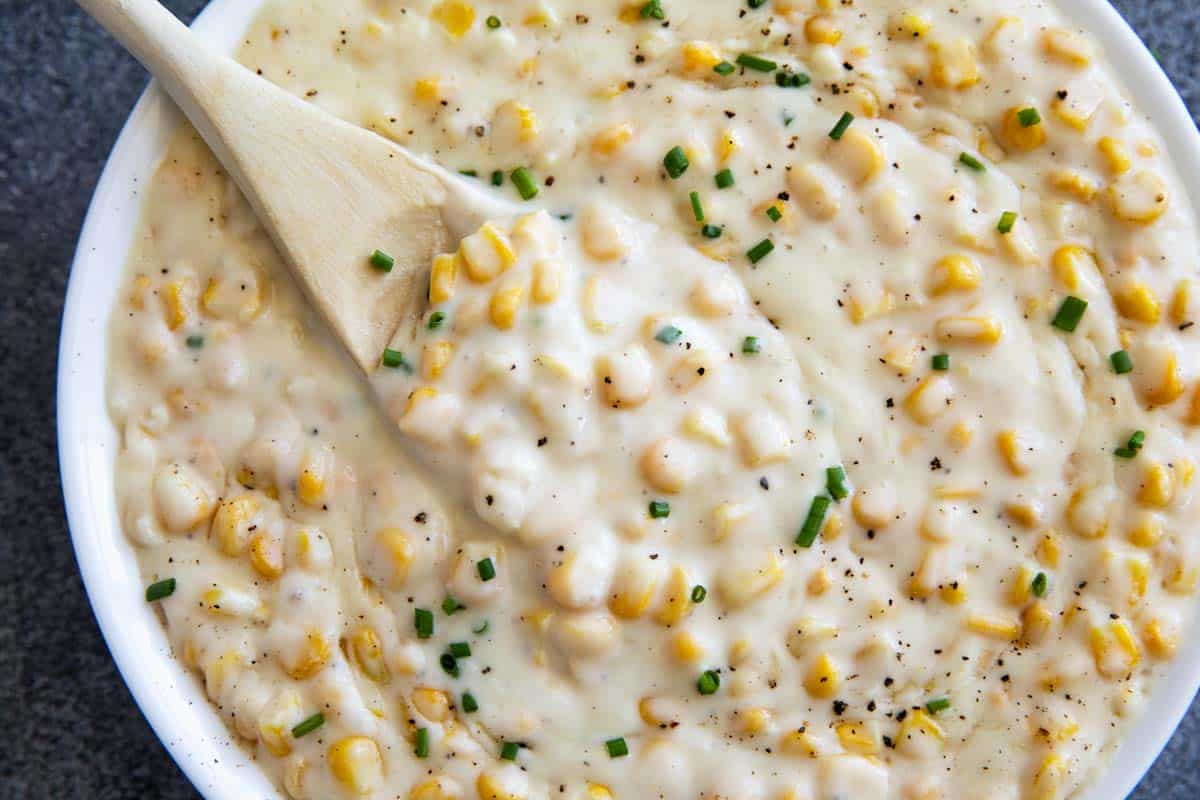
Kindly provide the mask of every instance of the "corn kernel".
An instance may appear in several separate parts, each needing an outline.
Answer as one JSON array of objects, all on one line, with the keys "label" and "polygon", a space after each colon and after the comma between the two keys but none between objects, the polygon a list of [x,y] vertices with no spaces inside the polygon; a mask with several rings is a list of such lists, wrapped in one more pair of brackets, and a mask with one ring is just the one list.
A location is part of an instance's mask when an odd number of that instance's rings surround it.
[{"label": "corn kernel", "polygon": [[432,19],[441,24],[448,34],[455,39],[460,38],[472,27],[475,17],[475,9],[471,4],[460,0],[444,0],[432,9],[431,15]]},{"label": "corn kernel", "polygon": [[693,607],[690,597],[692,589],[692,583],[686,570],[681,567],[677,566],[672,569],[665,586],[665,590],[662,602],[654,618],[660,625],[669,626],[677,624],[687,617],[692,611]]},{"label": "corn kernel", "polygon": [[761,707],[753,707],[735,712],[738,729],[747,736],[757,736],[767,731],[771,723],[772,715],[768,709]]},{"label": "corn kernel", "polygon": [[1173,658],[1178,646],[1178,635],[1176,630],[1161,618],[1155,617],[1150,620],[1143,629],[1142,640],[1148,652],[1156,658],[1163,659]]},{"label": "corn kernel", "polygon": [[1080,67],[1087,66],[1092,58],[1092,50],[1087,40],[1080,35],[1065,29],[1056,28],[1047,30],[1042,36],[1042,46],[1045,53],[1059,61],[1070,66]]},{"label": "corn kernel", "polygon": [[687,631],[679,631],[671,638],[671,651],[674,658],[681,663],[688,664],[694,663],[700,660],[704,653],[703,649],[693,634]]},{"label": "corn kernel", "polygon": [[169,329],[173,331],[182,326],[188,319],[187,305],[184,296],[186,289],[186,281],[173,281],[163,289],[163,298],[166,321]]},{"label": "corn kernel", "polygon": [[683,69],[685,74],[694,78],[708,78],[715,74],[712,70],[722,59],[716,48],[712,44],[702,41],[689,41],[684,44],[682,50]]},{"label": "corn kernel", "polygon": [[376,791],[383,783],[383,765],[378,746],[374,740],[363,736],[352,736],[341,739],[329,748],[327,757],[330,769],[337,780],[348,789],[357,794],[364,795]]},{"label": "corn kernel", "polygon": [[1058,800],[1065,773],[1065,766],[1061,757],[1051,752],[1043,760],[1034,776],[1030,800]]},{"label": "corn kernel", "polygon": [[288,675],[297,680],[305,680],[311,677],[321,670],[328,663],[331,653],[329,643],[319,631],[313,630],[307,633],[303,643],[294,653],[290,653],[285,659],[283,666]]},{"label": "corn kernel", "polygon": [[449,363],[454,351],[454,345],[452,341],[446,340],[441,340],[428,343],[423,347],[421,368],[423,377],[427,380],[432,381],[440,377]]},{"label": "corn kernel", "polygon": [[966,255],[956,254],[943,257],[934,265],[930,290],[931,294],[938,296],[953,292],[971,291],[979,287],[981,280],[981,270],[979,265],[974,259]]},{"label": "corn kernel", "polygon": [[819,14],[808,18],[805,23],[804,28],[806,40],[811,44],[821,44],[836,45],[841,39],[843,34],[829,15]]},{"label": "corn kernel", "polygon": [[441,100],[440,83],[438,77],[425,77],[415,80],[413,88],[413,95],[415,100],[426,105],[435,105]]},{"label": "corn kernel", "polygon": [[489,316],[494,326],[502,330],[510,330],[515,323],[518,311],[524,296],[524,287],[520,285],[515,285],[500,289],[493,294],[489,304]]},{"label": "corn kernel", "polygon": [[1096,183],[1077,171],[1066,169],[1054,169],[1049,174],[1049,183],[1055,189],[1071,196],[1084,203],[1092,202],[1098,190]]},{"label": "corn kernel", "polygon": [[1015,106],[1008,109],[1003,116],[1001,127],[1001,139],[1010,146],[1021,151],[1030,151],[1042,145],[1046,139],[1046,130],[1043,122],[1039,121],[1031,125],[1023,125],[1020,119],[1020,113],[1026,106]]},{"label": "corn kernel", "polygon": [[925,424],[931,422],[943,413],[948,407],[953,395],[953,387],[948,378],[940,374],[928,376],[922,380],[906,398],[904,402],[905,408],[917,423]]},{"label": "corn kernel", "polygon": [[1105,136],[1098,140],[1097,147],[1104,159],[1109,172],[1114,175],[1122,175],[1132,167],[1132,159],[1127,146],[1121,141],[1110,136]]},{"label": "corn kernel", "polygon": [[1140,281],[1132,280],[1127,282],[1113,293],[1114,303],[1119,313],[1125,318],[1148,324],[1155,324],[1159,321],[1161,314],[1161,306],[1153,291],[1145,284]]},{"label": "corn kernel", "polygon": [[975,613],[968,616],[967,621],[967,628],[973,632],[992,638],[1004,640],[1014,640],[1020,635],[1020,624],[1015,620],[1008,618],[990,614]]},{"label": "corn kernel", "polygon": [[1093,626],[1089,635],[1089,640],[1096,666],[1102,676],[1113,679],[1124,678],[1140,660],[1140,648],[1123,620],[1110,620],[1106,626]]},{"label": "corn kernel", "polygon": [[1171,469],[1163,463],[1152,463],[1145,468],[1137,499],[1141,504],[1154,508],[1164,508],[1169,505],[1174,496],[1175,490],[1174,476]]},{"label": "corn kernel", "polygon": [[1024,609],[1021,616],[1022,624],[1022,640],[1027,643],[1033,645],[1040,643],[1049,631],[1053,621],[1053,615],[1043,602],[1036,601]]},{"label": "corn kernel", "polygon": [[877,724],[873,720],[861,722],[843,722],[836,725],[835,730],[839,742],[846,751],[868,756],[877,755],[881,749],[881,742]]},{"label": "corn kernel", "polygon": [[793,730],[785,734],[781,739],[779,747],[782,752],[788,755],[815,758],[821,755],[817,740],[804,730]]},{"label": "corn kernel", "polygon": [[366,676],[377,682],[386,682],[389,678],[389,672],[385,661],[382,643],[376,631],[366,625],[357,629],[349,638],[349,649],[354,661]]},{"label": "corn kernel", "polygon": [[894,37],[918,38],[928,33],[932,27],[932,19],[926,11],[905,9],[892,17],[890,29]]},{"label": "corn kernel", "polygon": [[966,38],[960,38],[945,42],[932,42],[929,47],[931,55],[930,79],[935,86],[945,89],[964,90],[976,84],[980,77],[972,44]]},{"label": "corn kernel", "polygon": [[259,504],[252,494],[242,494],[222,502],[214,515],[210,529],[210,536],[223,554],[232,557],[237,557],[245,550],[249,542],[251,521],[258,512]]},{"label": "corn kernel", "polygon": [[249,553],[252,567],[262,576],[272,580],[281,576],[284,570],[283,549],[279,540],[262,531],[255,534],[250,541]]},{"label": "corn kernel", "polygon": [[1180,326],[1190,321],[1193,315],[1193,300],[1196,292],[1193,280],[1189,278],[1183,278],[1177,284],[1172,297],[1170,313],[1172,322]]},{"label": "corn kernel", "polygon": [[417,687],[412,694],[412,703],[415,709],[427,720],[438,723],[448,720],[451,715],[449,698],[443,690],[427,687]]},{"label": "corn kernel", "polygon": [[455,292],[458,270],[459,258],[458,254],[440,254],[434,258],[432,263],[429,294],[429,305],[437,305],[445,302],[452,298]]},{"label": "corn kernel", "polygon": [[750,566],[742,567],[727,565],[720,574],[718,580],[718,588],[725,602],[733,608],[743,607],[760,598],[776,586],[783,577],[783,561],[776,552],[772,551],[764,558]]},{"label": "corn kernel", "polygon": [[860,128],[851,127],[840,139],[833,143],[833,156],[849,181],[859,185],[867,183],[882,170],[885,165],[884,153],[876,137]]},{"label": "corn kernel", "polygon": [[1030,469],[1029,456],[1030,444],[1021,437],[1016,431],[1008,430],[998,433],[996,441],[997,447],[1004,461],[1013,475],[1019,476],[1027,474]]},{"label": "corn kernel", "polygon": [[1003,336],[1003,326],[1000,320],[991,316],[968,316],[959,315],[944,317],[938,320],[935,330],[937,338],[941,341],[949,343],[967,343],[989,345],[997,343]]},{"label": "corn kernel", "polygon": [[1053,568],[1058,566],[1061,554],[1061,544],[1058,535],[1051,531],[1044,534],[1038,543],[1036,554],[1039,562],[1045,566]]},{"label": "corn kernel", "polygon": [[600,156],[611,156],[616,154],[633,138],[634,132],[632,125],[626,121],[608,126],[601,131],[593,138],[591,147],[594,154]]},{"label": "corn kernel", "polygon": [[1108,186],[1107,193],[1108,204],[1113,215],[1121,220],[1135,224],[1148,225],[1154,222],[1165,212],[1169,205],[1169,196],[1165,181],[1156,173],[1146,170],[1140,170],[1120,177]]},{"label": "corn kernel", "polygon": [[514,263],[516,254],[506,234],[489,221],[483,225],[478,231],[465,238],[461,243],[460,252],[469,277],[474,281],[480,283],[490,281]]},{"label": "corn kernel", "polygon": [[834,696],[840,687],[840,672],[828,653],[821,652],[816,659],[804,678],[804,686],[810,695],[817,698],[827,699]]},{"label": "corn kernel", "polygon": [[1063,245],[1056,250],[1051,259],[1051,266],[1056,278],[1069,290],[1076,290],[1080,287],[1081,270],[1090,268],[1093,272],[1096,268],[1095,259],[1091,252],[1078,245]]}]

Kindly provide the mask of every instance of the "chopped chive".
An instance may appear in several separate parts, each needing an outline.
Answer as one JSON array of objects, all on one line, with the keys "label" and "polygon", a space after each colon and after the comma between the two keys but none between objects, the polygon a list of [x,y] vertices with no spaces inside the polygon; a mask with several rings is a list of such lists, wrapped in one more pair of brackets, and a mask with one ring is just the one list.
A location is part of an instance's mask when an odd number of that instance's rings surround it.
[{"label": "chopped chive", "polygon": [[447,595],[443,601],[441,607],[444,613],[448,616],[452,615],[456,612],[465,608],[465,606],[461,605],[453,596]]},{"label": "chopped chive", "polygon": [[536,196],[539,191],[533,178],[527,168],[523,167],[518,167],[510,173],[510,178],[512,182],[517,189],[519,194],[523,200],[529,200]]},{"label": "chopped chive", "polygon": [[500,18],[494,15],[490,15],[486,20],[486,27],[492,30],[496,30],[502,27],[502,22]]},{"label": "chopped chive", "polygon": [[409,374],[414,373],[414,368],[412,364],[408,362],[402,352],[385,348],[381,361],[383,366],[391,368],[398,368]]},{"label": "chopped chive", "polygon": [[1003,234],[1007,234],[1011,232],[1018,218],[1017,212],[1006,211],[1001,214],[997,226],[997,230]]},{"label": "chopped chive", "polygon": [[477,702],[473,695],[469,692],[463,692],[461,705],[465,713],[473,713],[478,710],[479,707]]},{"label": "chopped chive", "polygon": [[514,761],[516,760],[520,747],[516,742],[503,742],[500,753],[500,758],[505,760]]},{"label": "chopped chive", "polygon": [[394,265],[394,258],[382,250],[376,249],[369,257],[370,264],[375,268],[383,272],[390,272]]},{"label": "chopped chive", "polygon": [[773,72],[778,68],[777,62],[748,53],[744,53],[737,56],[736,63],[741,66],[755,71],[764,72]]},{"label": "chopped chive", "polygon": [[757,9],[761,7],[766,4],[767,0],[747,0],[747,4],[749,8],[753,9]]},{"label": "chopped chive", "polygon": [[853,121],[855,116],[848,111],[843,113],[835,125],[828,134],[831,139],[836,140],[840,140]]},{"label": "chopped chive", "polygon": [[658,519],[669,517],[670,511],[669,503],[665,501],[654,500],[650,502],[648,508],[650,517]]},{"label": "chopped chive", "polygon": [[189,335],[186,339],[186,346],[191,349],[201,349],[204,345],[204,337],[201,335]]},{"label": "chopped chive", "polygon": [[960,153],[958,160],[960,163],[977,172],[985,172],[986,168],[983,162],[974,156],[964,151]]},{"label": "chopped chive", "polygon": [[715,183],[718,189],[725,189],[734,185],[735,183],[734,175],[730,169],[725,169],[715,174]]},{"label": "chopped chive", "polygon": [[697,687],[701,695],[712,695],[719,689],[720,683],[720,678],[717,672],[710,670],[705,670],[699,677],[697,681]]},{"label": "chopped chive", "polygon": [[165,598],[173,594],[176,588],[176,579],[172,577],[155,582],[148,586],[145,592],[145,600],[148,602],[155,602]]},{"label": "chopped chive", "polygon": [[648,0],[640,9],[640,16],[644,19],[654,19],[661,20],[665,19],[665,12],[661,5],[661,0]]},{"label": "chopped chive", "polygon": [[325,720],[323,713],[317,712],[294,726],[291,730],[292,736],[298,739],[314,731],[319,728],[324,724]]},{"label": "chopped chive", "polygon": [[491,184],[498,187],[503,185],[504,178],[503,171],[499,170],[494,170],[491,174]]},{"label": "chopped chive", "polygon": [[1145,432],[1141,430],[1136,430],[1129,438],[1125,446],[1115,449],[1114,454],[1118,457],[1129,459],[1134,458],[1138,453],[1144,444],[1145,438]]},{"label": "chopped chive", "polygon": [[671,344],[678,340],[682,335],[682,331],[678,328],[671,325],[667,325],[660,329],[656,334],[654,338],[659,342],[665,344]]},{"label": "chopped chive", "polygon": [[846,483],[847,476],[843,467],[840,465],[825,469],[827,479],[826,488],[832,498],[839,501],[849,496],[850,492],[849,488]]},{"label": "chopped chive", "polygon": [[692,589],[690,597],[692,603],[697,604],[704,602],[707,596],[707,589],[703,585],[697,584]]},{"label": "chopped chive", "polygon": [[719,238],[722,234],[723,228],[720,226],[710,224],[706,224],[701,229],[701,233],[703,237],[711,239]]},{"label": "chopped chive", "polygon": [[811,547],[820,531],[831,502],[830,498],[823,495],[817,495],[813,499],[801,529],[795,540],[796,545],[806,548]]},{"label": "chopped chive", "polygon": [[744,338],[741,349],[743,354],[756,354],[760,352],[761,346],[758,337],[752,336],[748,336]]},{"label": "chopped chive", "polygon": [[629,752],[627,744],[623,737],[618,737],[606,741],[605,746],[610,758],[617,758],[627,756]]},{"label": "chopped chive", "polygon": [[1133,363],[1129,354],[1124,350],[1120,350],[1110,354],[1110,361],[1114,371],[1117,374],[1125,374],[1133,371]]},{"label": "chopped chive", "polygon": [[489,624],[488,620],[484,619],[481,623],[471,629],[477,635],[481,635],[486,634],[489,628]]},{"label": "chopped chive", "polygon": [[432,612],[426,609],[420,608],[414,609],[414,625],[418,638],[427,639],[432,637],[434,630],[434,618]]},{"label": "chopped chive", "polygon": [[478,174],[477,170],[473,169],[463,169],[458,171],[460,175],[468,177],[477,178]]},{"label": "chopped chive", "polygon": [[1044,597],[1047,591],[1048,579],[1044,572],[1039,572],[1032,581],[1031,586],[1031,590],[1034,595],[1039,598]]},{"label": "chopped chive", "polygon": [[1019,122],[1022,127],[1030,127],[1036,125],[1041,122],[1041,118],[1037,109],[1032,107],[1029,107],[1018,110],[1017,117]]},{"label": "chopped chive", "polygon": [[773,222],[777,222],[782,218],[783,214],[775,204],[768,206],[765,212],[766,216]]},{"label": "chopped chive", "polygon": [[784,127],[788,127],[794,122],[795,118],[794,116],[785,111],[782,114],[782,120]]},{"label": "chopped chive", "polygon": [[1074,296],[1069,295],[1063,301],[1051,322],[1053,326],[1066,332],[1073,332],[1082,318],[1088,306],[1087,302]]},{"label": "chopped chive", "polygon": [[925,705],[926,710],[932,714],[936,714],[949,708],[951,704],[949,698],[939,698],[928,701]]},{"label": "chopped chive", "polygon": [[775,73],[775,84],[781,88],[799,88],[807,85],[812,82],[810,76],[805,73],[792,73],[785,70],[781,70]]},{"label": "chopped chive", "polygon": [[460,675],[457,660],[453,654],[447,652],[440,655],[439,662],[443,670],[449,675],[456,678]]},{"label": "chopped chive", "polygon": [[441,327],[446,318],[446,313],[441,311],[436,311],[431,314],[427,324],[428,329],[435,330]]},{"label": "chopped chive", "polygon": [[699,193],[696,191],[692,191],[689,195],[690,202],[694,217],[697,222],[704,222],[704,212]]},{"label": "chopped chive", "polygon": [[477,562],[477,571],[480,579],[485,582],[491,581],[496,575],[496,570],[492,559],[488,557]]},{"label": "chopped chive", "polygon": [[727,76],[735,71],[736,67],[731,63],[727,61],[722,61],[714,66],[713,71],[722,76]]},{"label": "chopped chive", "polygon": [[677,179],[685,173],[690,164],[689,159],[681,146],[675,146],[668,151],[663,160],[663,164],[669,176],[673,179]]},{"label": "chopped chive", "polygon": [[429,754],[429,733],[427,728],[419,728],[416,732],[414,746],[414,754],[419,758],[426,758]]},{"label": "chopped chive", "polygon": [[767,238],[762,240],[747,251],[746,255],[752,264],[756,264],[772,252],[774,248],[774,244],[771,239]]},{"label": "chopped chive", "polygon": [[936,371],[945,371],[949,369],[950,363],[950,355],[943,353],[932,355],[931,362],[931,368]]},{"label": "chopped chive", "polygon": [[465,642],[454,642],[449,645],[449,651],[451,655],[458,659],[471,657],[472,652],[469,643]]}]

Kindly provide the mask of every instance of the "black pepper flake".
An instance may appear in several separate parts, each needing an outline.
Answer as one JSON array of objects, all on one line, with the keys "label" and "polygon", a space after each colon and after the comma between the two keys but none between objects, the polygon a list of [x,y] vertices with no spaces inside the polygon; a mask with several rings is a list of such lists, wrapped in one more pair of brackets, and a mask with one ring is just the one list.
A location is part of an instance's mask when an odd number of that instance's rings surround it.
[{"label": "black pepper flake", "polygon": [[839,716],[842,715],[848,706],[846,702],[839,700],[833,700],[832,706],[834,713]]},{"label": "black pepper flake", "polygon": [[759,486],[764,490],[770,490],[769,482],[766,476],[762,476],[759,480]]}]

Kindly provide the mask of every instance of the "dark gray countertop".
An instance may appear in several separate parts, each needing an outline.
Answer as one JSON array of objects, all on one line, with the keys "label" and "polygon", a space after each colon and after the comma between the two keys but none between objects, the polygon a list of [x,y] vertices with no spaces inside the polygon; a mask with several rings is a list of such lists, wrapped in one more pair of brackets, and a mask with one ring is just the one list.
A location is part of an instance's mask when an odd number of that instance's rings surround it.
[{"label": "dark gray countertop", "polygon": [[[146,81],[146,75],[67,0],[0,0],[0,527],[0,800],[23,798],[193,798],[197,796],[144,721],[114,667],[89,608],[76,567],[65,524],[56,463],[55,414],[55,354],[66,279],[78,231],[102,165],[121,125]],[[1116,4],[1162,60],[1196,119],[1200,107],[1200,0],[1117,0]],[[1200,703],[1196,705],[1134,797],[1138,800],[1195,800],[1200,797]],[[202,4],[199,0],[176,0],[166,3],[189,20]]]}]

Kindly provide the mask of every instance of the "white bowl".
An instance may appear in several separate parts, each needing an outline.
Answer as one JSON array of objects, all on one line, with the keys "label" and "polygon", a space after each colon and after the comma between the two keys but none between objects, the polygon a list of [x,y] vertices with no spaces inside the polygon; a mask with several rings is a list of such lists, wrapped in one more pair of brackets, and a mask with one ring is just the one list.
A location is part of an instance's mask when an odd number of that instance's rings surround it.
[{"label": "white bowl", "polygon": [[[141,206],[141,187],[148,183],[181,117],[164,94],[152,84],[140,99],[118,139],[102,175],[83,226],[68,287],[61,333],[58,381],[58,431],[61,478],[75,551],[94,613],[120,671],[148,722],[195,787],[210,800],[279,797],[275,787],[229,734],[208,700],[199,681],[171,657],[163,626],[143,597],[144,588],[133,549],[121,531],[115,500],[113,471],[119,438],[107,414],[105,383],[109,313],[115,302]],[[1200,138],[1183,103],[1153,57],[1119,15],[1105,0],[1059,0],[1060,10],[1099,41],[1138,108],[1148,114],[1166,142],[1176,170],[1182,176],[1194,208],[1200,205]],[[1200,686],[1200,636],[1181,636],[1182,646],[1168,673],[1158,682],[1139,722],[1131,729],[1105,772],[1078,800],[1119,800],[1131,792],[1171,736]],[[258,0],[214,0],[197,19],[193,28],[216,48],[232,52],[257,10]]]}]

